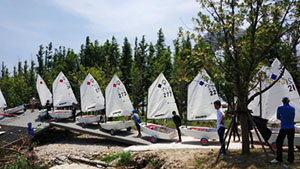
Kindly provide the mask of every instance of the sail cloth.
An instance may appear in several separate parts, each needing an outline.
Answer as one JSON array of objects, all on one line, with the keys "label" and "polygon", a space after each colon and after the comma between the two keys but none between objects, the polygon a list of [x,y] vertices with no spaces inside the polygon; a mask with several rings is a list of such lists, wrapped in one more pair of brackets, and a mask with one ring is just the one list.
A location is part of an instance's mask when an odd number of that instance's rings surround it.
[{"label": "sail cloth", "polygon": [[153,82],[148,91],[148,97],[147,118],[150,119],[161,119],[172,118],[172,112],[175,111],[178,113],[178,109],[175,101],[171,86],[163,74],[164,73],[160,73],[160,74],[154,82]]},{"label": "sail cloth", "polygon": [[68,80],[62,72],[61,71],[53,83],[53,102],[54,107],[60,107],[71,106],[73,102],[76,104],[78,103],[76,99],[70,84]]},{"label": "sail cloth", "polygon": [[106,100],[106,116],[109,117],[116,117],[130,115],[133,108],[132,104],[126,89],[124,85],[120,79],[115,75],[114,75],[112,79],[106,88],[105,92]]},{"label": "sail cloth", "polygon": [[219,99],[218,94],[216,88],[214,84],[205,70],[203,69],[193,80],[189,85],[188,88],[188,99],[187,116],[187,120],[191,121],[202,120],[216,120],[217,116],[216,111],[214,107],[214,102]]},{"label": "sail cloth", "polygon": [[38,75],[36,85],[37,90],[40,100],[42,106],[45,106],[47,102],[48,99],[49,101],[49,103],[52,104],[52,95],[46,84],[43,79],[42,79],[40,75]]},{"label": "sail cloth", "polygon": [[[288,97],[290,100],[290,105],[296,108],[295,117],[295,121],[300,121],[300,98],[295,84],[292,77],[288,71],[289,70],[285,70],[283,75],[279,81],[273,86],[268,90],[262,94],[262,118],[269,120],[269,123],[277,123],[281,122],[277,118],[277,108],[282,105],[283,105],[282,100],[283,97]],[[262,82],[262,90],[269,86],[271,84],[279,77],[282,70],[281,62],[277,58],[272,62],[271,69],[264,69],[267,78]],[[259,99],[258,95],[247,107],[253,111],[253,115],[257,116],[260,114]],[[255,92],[253,90],[251,95],[259,91],[259,87],[257,87]]]},{"label": "sail cloth", "polygon": [[7,105],[4,97],[1,90],[0,91],[0,109],[8,107],[7,106]]},{"label": "sail cloth", "polygon": [[91,74],[88,74],[80,87],[81,105],[81,110],[84,112],[96,111],[99,110],[104,109],[104,98],[100,88],[97,82]]}]

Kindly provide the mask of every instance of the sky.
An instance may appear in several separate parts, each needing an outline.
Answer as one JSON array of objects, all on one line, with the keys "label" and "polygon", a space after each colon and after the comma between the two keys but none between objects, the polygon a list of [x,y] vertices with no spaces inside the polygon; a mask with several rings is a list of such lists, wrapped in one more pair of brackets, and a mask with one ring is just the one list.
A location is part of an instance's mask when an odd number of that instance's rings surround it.
[{"label": "sky", "polygon": [[97,40],[101,43],[113,36],[117,38],[119,44],[122,44],[124,37],[128,37],[133,44],[135,37],[141,38],[144,34],[148,42],[156,42],[158,29],[162,28],[166,38],[168,45],[172,45],[172,41],[176,39],[179,27],[183,27],[187,31],[191,31],[194,26],[192,18],[197,16],[200,6],[195,0],[25,0],[0,0],[0,62],[4,61],[10,70],[20,61],[31,60],[36,60],[36,55],[41,44],[45,46],[52,42],[54,47],[65,46],[73,49],[78,52],[81,44],[85,43],[86,36],[90,36],[92,41]]}]

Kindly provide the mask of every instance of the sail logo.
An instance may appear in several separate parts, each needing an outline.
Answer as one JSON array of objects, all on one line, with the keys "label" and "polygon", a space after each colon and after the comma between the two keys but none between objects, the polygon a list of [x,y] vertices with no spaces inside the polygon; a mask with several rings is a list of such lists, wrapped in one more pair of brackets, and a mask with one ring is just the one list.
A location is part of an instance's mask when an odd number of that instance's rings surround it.
[{"label": "sail logo", "polygon": [[200,86],[203,86],[204,84],[203,80],[202,82],[201,80],[199,83]]},{"label": "sail logo", "polygon": [[157,114],[159,115],[155,115],[154,117],[158,117],[166,115],[164,114]]},{"label": "sail logo", "polygon": [[40,84],[43,84],[43,81],[40,81]]}]

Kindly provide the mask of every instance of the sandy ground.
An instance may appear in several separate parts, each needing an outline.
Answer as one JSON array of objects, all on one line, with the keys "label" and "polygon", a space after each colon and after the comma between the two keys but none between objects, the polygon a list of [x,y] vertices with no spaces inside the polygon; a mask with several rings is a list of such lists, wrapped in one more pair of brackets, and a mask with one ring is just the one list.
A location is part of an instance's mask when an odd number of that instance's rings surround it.
[{"label": "sandy ground", "polygon": [[[163,150],[182,149],[219,149],[220,147],[220,145],[218,141],[209,140],[209,144],[206,146],[202,146],[200,143],[200,139],[192,137],[184,136],[182,136],[182,138],[183,142],[179,143],[171,142],[173,143],[159,143],[148,145],[138,145],[130,146],[124,149],[125,152],[130,151],[140,151],[159,150]],[[231,142],[229,146],[229,149],[240,149],[243,147],[242,146],[241,142],[235,143],[236,142]]]}]

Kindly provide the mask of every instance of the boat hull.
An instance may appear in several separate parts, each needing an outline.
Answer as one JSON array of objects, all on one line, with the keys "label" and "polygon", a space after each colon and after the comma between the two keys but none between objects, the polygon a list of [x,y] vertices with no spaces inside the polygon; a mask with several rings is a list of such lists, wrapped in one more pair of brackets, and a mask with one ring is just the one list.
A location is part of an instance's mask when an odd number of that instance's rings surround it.
[{"label": "boat hull", "polygon": [[25,109],[25,106],[23,105],[21,105],[19,106],[5,110],[4,113],[7,114],[11,114],[16,113]]},{"label": "boat hull", "polygon": [[180,129],[182,134],[186,136],[189,136],[198,138],[202,139],[201,138],[213,139],[217,140],[219,139],[218,135],[217,130],[216,128],[200,127],[190,126],[184,127],[186,126],[181,126]]},{"label": "boat hull", "polygon": [[177,134],[176,130],[159,125],[150,123],[147,123],[147,126],[146,123],[141,123],[140,125],[143,132],[151,136],[153,136],[157,138],[158,139],[169,140],[173,140],[176,136],[177,138]]},{"label": "boat hull", "polygon": [[130,121],[109,121],[104,123],[100,123],[101,128],[105,130],[120,130],[129,128],[135,125],[134,124],[134,123],[131,119]]},{"label": "boat hull", "polygon": [[49,114],[52,118],[60,120],[58,119],[66,119],[70,117],[72,117],[72,111],[70,110],[56,110],[53,112],[49,112]]},{"label": "boat hull", "polygon": [[42,118],[47,116],[47,110],[45,108],[44,110],[40,110],[39,112],[39,116]]},{"label": "boat hull", "polygon": [[100,121],[100,115],[86,115],[88,116],[77,117],[77,121],[80,123],[89,124]]}]

